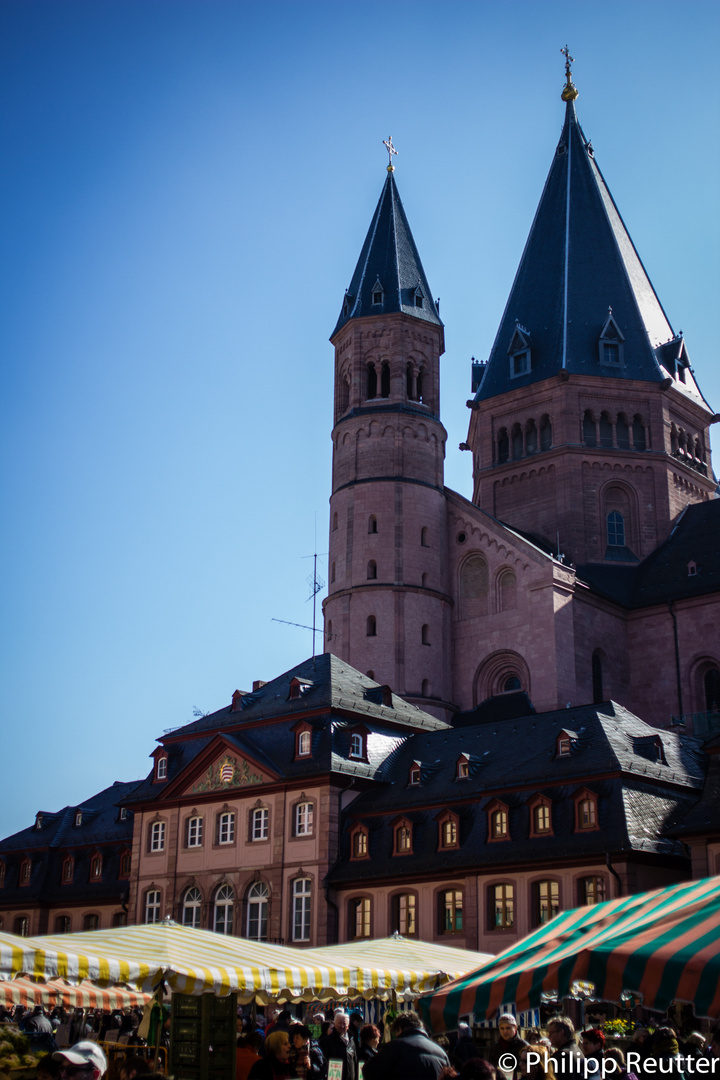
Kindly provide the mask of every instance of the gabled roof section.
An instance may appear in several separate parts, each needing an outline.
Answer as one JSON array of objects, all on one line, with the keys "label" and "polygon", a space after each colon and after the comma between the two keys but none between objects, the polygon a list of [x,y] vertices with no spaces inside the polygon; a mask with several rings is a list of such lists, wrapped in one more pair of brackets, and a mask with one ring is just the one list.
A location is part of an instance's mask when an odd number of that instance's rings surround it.
[{"label": "gabled roof section", "polygon": [[[565,369],[568,373],[661,382],[668,376],[660,367],[656,350],[675,336],[597,164],[594,153],[579,124],[573,100],[568,102],[563,130],[482,382],[475,399],[481,402],[512,389],[547,379]],[[508,356],[518,320],[532,334],[532,367],[527,373],[510,379]],[[599,363],[599,340],[607,325],[608,307],[624,342],[623,363],[609,370]]]},{"label": "gabled roof section", "polygon": [[[240,711],[228,706],[172,731],[162,741],[167,744],[193,736],[224,729],[251,728],[257,722],[277,718],[292,719],[293,715],[324,710],[341,710],[355,714],[356,719],[384,721],[412,728],[431,730],[449,727],[446,723],[417,708],[330,653],[326,653],[307,660],[242,697]],[[305,688],[303,693],[293,699],[290,692],[292,682]],[[168,771],[172,773],[172,755]]]},{"label": "gabled roof section", "polygon": [[[337,322],[331,338],[351,319],[376,314],[403,313],[438,326],[442,325],[404,210],[393,174],[389,172],[385,183]],[[383,296],[382,304],[372,304],[377,281],[382,283]]]}]

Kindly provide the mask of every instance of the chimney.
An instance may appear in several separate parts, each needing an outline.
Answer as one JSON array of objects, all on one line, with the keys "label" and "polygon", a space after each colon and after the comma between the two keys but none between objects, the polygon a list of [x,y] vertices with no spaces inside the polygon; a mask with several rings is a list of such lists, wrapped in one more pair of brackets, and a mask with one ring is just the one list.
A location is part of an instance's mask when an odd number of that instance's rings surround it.
[{"label": "chimney", "polygon": [[266,685],[266,680],[254,680],[252,688],[253,692],[257,691]]}]

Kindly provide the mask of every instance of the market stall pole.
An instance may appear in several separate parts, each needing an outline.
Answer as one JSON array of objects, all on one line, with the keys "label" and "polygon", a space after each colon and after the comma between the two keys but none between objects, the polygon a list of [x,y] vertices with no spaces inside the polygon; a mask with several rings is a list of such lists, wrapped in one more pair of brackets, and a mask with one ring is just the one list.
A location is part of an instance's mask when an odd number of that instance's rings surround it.
[{"label": "market stall pole", "polygon": [[644,1007],[665,1011],[673,1000],[691,1003],[697,1015],[716,1019],[720,1012],[720,877],[713,877],[564,912],[474,972],[418,999],[418,1009],[432,1031],[454,1030],[461,1014],[492,1017],[503,1003],[512,1002],[522,1011],[539,1006],[542,994],[553,992],[560,998],[569,995],[576,980],[594,984],[594,998],[618,1002],[627,991],[641,996]]}]

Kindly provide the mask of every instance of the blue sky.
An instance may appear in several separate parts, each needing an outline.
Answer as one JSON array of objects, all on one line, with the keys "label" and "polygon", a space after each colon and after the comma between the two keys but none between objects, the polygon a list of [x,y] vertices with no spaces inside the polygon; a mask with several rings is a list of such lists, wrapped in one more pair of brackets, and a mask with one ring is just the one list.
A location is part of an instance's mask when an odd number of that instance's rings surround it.
[{"label": "blue sky", "polygon": [[179,2],[175,0],[6,0],[0,3],[1,264],[2,618],[4,796],[0,810],[0,836],[31,824],[36,811],[78,802],[109,783],[144,776],[156,736],[226,702],[255,679],[274,677],[312,652],[309,633],[270,620],[309,623],[309,555],[327,550],[332,374],[331,332],[385,176],[383,140],[391,132],[398,150],[396,179],[446,330],[441,412],[449,433],[446,483],[469,496],[470,460],[456,449],[467,433],[470,359],[489,352],[562,125],[563,44],[573,52],[581,122],[674,329],[682,329],[701,389],[720,410],[720,369],[717,344],[720,6],[713,2],[469,2]]}]

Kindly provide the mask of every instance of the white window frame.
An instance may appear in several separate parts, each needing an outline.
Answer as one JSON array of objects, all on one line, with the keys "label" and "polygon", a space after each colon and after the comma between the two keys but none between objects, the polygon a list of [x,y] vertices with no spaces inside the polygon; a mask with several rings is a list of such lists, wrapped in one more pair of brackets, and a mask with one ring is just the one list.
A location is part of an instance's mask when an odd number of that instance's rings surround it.
[{"label": "white window frame", "polygon": [[232,936],[233,928],[234,906],[235,897],[232,886],[226,884],[219,887],[216,891],[213,903],[213,928],[216,933],[221,933]]},{"label": "white window frame", "polygon": [[198,848],[202,847],[203,837],[203,820],[202,816],[193,816],[188,819],[187,826],[187,848]]},{"label": "white window frame", "polygon": [[235,840],[235,813],[232,811],[227,811],[220,814],[218,818],[218,845],[227,845],[234,844]]},{"label": "white window frame", "polygon": [[151,826],[150,852],[159,852],[164,851],[165,843],[165,822],[161,821],[154,821]]},{"label": "white window frame", "polygon": [[311,836],[313,831],[314,807],[313,803],[309,801],[305,801],[297,804],[295,808],[294,821],[294,832],[295,836]]},{"label": "white window frame", "polygon": [[260,941],[267,941],[268,917],[270,892],[265,882],[257,882],[251,886],[248,893],[247,906],[246,935],[249,940]]},{"label": "white window frame", "polygon": [[311,731],[304,731],[298,734],[298,756],[310,756],[311,752]]},{"label": "white window frame", "polygon": [[167,772],[168,760],[166,756],[158,758],[157,762],[156,775],[157,779],[167,779]]},{"label": "white window frame", "polygon": [[351,734],[350,747],[350,758],[364,758],[364,740],[362,734],[356,732]]},{"label": "white window frame", "polygon": [[298,878],[293,883],[293,912],[292,941],[310,941],[311,916],[312,884],[310,878]]},{"label": "white window frame", "polygon": [[201,924],[201,916],[202,898],[200,890],[195,885],[186,890],[183,897],[182,916],[182,925],[186,927],[195,928],[200,928]]},{"label": "white window frame", "polygon": [[162,899],[160,890],[150,890],[145,894],[144,917],[145,924],[155,924],[161,922],[161,901]]},{"label": "white window frame", "polygon": [[269,833],[269,810],[265,807],[253,809],[251,820],[251,842],[256,842],[268,839]]}]

